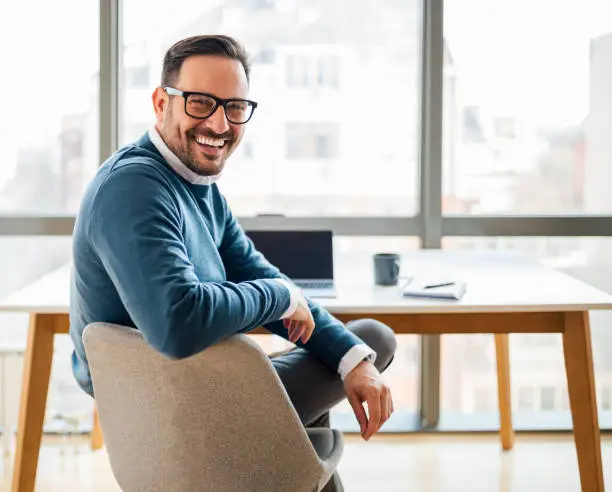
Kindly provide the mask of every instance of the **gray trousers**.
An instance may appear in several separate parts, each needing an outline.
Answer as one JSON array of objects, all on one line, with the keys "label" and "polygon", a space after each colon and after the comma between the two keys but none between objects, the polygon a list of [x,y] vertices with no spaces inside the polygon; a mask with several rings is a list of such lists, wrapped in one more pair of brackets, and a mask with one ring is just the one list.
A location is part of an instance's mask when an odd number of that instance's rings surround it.
[{"label": "gray trousers", "polygon": [[[308,353],[305,349],[297,348],[280,355],[272,356],[272,362],[301,420],[305,427],[329,427],[329,411],[346,397],[343,384],[338,373],[331,370],[322,362]],[[391,364],[397,345],[394,332],[387,326],[375,320],[364,319],[347,323],[347,328],[360,338],[377,353],[375,365],[379,371],[383,371]],[[322,492],[340,492],[344,490],[337,471],[332,478],[324,488]]]}]

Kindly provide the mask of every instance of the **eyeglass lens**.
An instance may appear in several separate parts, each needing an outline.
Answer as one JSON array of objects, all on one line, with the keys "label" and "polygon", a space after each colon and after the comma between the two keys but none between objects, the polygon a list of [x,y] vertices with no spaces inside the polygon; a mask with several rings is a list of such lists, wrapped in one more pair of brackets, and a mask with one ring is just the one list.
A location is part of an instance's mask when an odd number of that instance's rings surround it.
[{"label": "eyeglass lens", "polygon": [[[193,94],[188,97],[186,110],[188,115],[197,118],[205,118],[211,115],[216,108],[216,101],[208,96]],[[244,123],[250,118],[253,108],[249,102],[245,101],[227,101],[225,108],[226,117],[229,121],[235,123]]]}]

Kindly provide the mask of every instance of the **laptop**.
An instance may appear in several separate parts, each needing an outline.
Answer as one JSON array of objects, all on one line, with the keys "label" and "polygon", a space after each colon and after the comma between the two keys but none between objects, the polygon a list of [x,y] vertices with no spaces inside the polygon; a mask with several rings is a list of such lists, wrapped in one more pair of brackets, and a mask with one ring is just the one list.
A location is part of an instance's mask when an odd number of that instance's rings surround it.
[{"label": "laptop", "polygon": [[246,232],[247,236],[252,240],[257,250],[263,254],[269,262],[275,266],[301,289],[306,297],[336,297],[336,289],[334,283],[333,244],[333,235],[331,230],[251,230]]}]

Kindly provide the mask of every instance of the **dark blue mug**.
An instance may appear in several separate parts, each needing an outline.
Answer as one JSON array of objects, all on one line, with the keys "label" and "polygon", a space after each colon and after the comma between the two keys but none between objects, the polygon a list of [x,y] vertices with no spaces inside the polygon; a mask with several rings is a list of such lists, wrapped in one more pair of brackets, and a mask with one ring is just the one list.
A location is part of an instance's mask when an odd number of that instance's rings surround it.
[{"label": "dark blue mug", "polygon": [[377,285],[388,286],[396,285],[398,282],[400,270],[400,255],[395,253],[378,253],[373,256],[375,282]]}]

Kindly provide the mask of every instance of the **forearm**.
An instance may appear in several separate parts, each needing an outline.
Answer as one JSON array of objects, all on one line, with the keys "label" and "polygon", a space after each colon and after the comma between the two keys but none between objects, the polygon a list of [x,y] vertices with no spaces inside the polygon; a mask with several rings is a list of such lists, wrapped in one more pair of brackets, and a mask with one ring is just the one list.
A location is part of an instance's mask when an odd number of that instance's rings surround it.
[{"label": "forearm", "polygon": [[[138,261],[131,260],[129,254],[101,246],[99,250],[107,271],[111,277],[135,326],[142,331],[149,344],[162,353],[174,358],[186,357],[197,353],[220,340],[237,332],[248,331],[274,320],[278,320],[289,305],[290,297],[285,287],[272,280],[261,280],[238,283],[224,282],[200,282],[188,269],[180,268],[175,273],[160,260],[149,261],[145,258]],[[116,243],[107,235],[108,244]]]},{"label": "forearm", "polygon": [[142,331],[150,344],[159,351],[172,358],[184,358],[197,353],[225,338],[239,332],[246,332],[280,318],[289,302],[289,297],[285,291],[271,281],[257,281],[238,284],[224,283],[197,283],[187,289],[168,294],[169,299],[177,298],[177,302],[159,303],[130,308],[130,315],[136,326]]},{"label": "forearm", "polygon": [[[311,301],[308,302],[315,321],[315,329],[311,337],[307,343],[296,342],[296,345],[304,348],[324,362],[332,371],[338,371],[340,368],[340,363],[343,358],[353,347],[364,344],[362,340],[345,327],[343,324],[324,309]],[[288,332],[281,321],[279,322],[274,322],[264,325],[267,330],[288,340]]]}]

